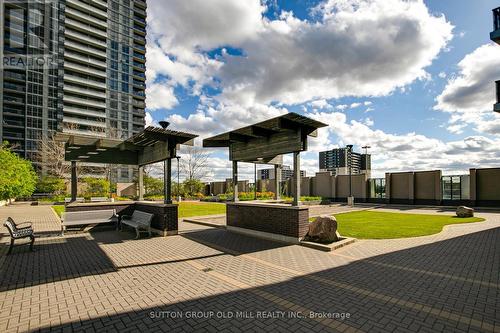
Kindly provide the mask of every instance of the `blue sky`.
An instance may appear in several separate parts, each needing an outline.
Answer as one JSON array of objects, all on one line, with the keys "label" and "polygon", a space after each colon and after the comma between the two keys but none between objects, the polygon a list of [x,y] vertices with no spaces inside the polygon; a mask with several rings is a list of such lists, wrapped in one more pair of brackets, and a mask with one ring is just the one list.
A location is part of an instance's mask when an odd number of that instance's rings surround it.
[{"label": "blue sky", "polygon": [[[447,173],[463,172],[470,167],[490,167],[500,165],[500,138],[500,118],[490,110],[494,100],[494,79],[500,79],[500,46],[488,41],[492,27],[491,10],[500,4],[491,0],[452,0],[414,1],[390,0],[260,1],[214,0],[209,5],[200,0],[185,6],[174,0],[153,0],[148,3],[147,103],[148,121],[169,120],[174,128],[195,132],[204,137],[290,111],[298,112],[330,124],[311,145],[311,151],[304,155],[302,166],[311,176],[317,169],[318,151],[351,143],[358,147],[367,144],[372,146],[374,173],[377,177],[388,171],[427,169],[442,169]],[[222,179],[229,176],[227,154],[223,150],[212,152],[211,172],[206,179]],[[243,176],[251,177],[251,167],[243,167]]]}]

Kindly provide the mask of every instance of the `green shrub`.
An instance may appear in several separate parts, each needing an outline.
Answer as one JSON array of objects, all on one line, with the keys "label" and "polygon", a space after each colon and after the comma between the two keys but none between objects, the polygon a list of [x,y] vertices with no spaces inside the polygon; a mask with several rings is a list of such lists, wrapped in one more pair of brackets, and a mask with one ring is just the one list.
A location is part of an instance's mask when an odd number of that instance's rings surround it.
[{"label": "green shrub", "polygon": [[0,144],[0,200],[6,200],[14,198],[29,197],[33,194],[37,181],[37,176],[31,163],[14,153],[4,144]]},{"label": "green shrub", "polygon": [[199,193],[203,192],[205,185],[200,181],[196,179],[186,179],[183,183],[183,187],[185,196],[188,197],[196,197]]},{"label": "green shrub", "polygon": [[144,182],[145,194],[148,195],[162,195],[163,193],[164,187],[163,180],[149,176],[145,175],[144,178]]},{"label": "green shrub", "polygon": [[110,182],[105,179],[91,177],[87,177],[83,179],[83,184],[84,182],[86,186],[84,193],[84,198],[97,197],[108,197],[110,190]]},{"label": "green shrub", "polygon": [[40,179],[39,179],[37,183],[35,192],[38,193],[48,193],[56,195],[60,195],[65,193],[66,191],[66,186],[65,181],[61,178],[56,177],[52,176],[46,176]]}]

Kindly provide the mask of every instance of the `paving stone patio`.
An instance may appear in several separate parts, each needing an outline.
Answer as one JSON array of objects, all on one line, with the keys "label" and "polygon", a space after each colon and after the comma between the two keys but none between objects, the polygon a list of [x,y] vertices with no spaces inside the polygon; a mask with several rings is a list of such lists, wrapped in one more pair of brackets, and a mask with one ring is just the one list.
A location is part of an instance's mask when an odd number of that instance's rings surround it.
[{"label": "paving stone patio", "polygon": [[[53,331],[158,331],[181,332],[205,331],[222,332],[258,331],[281,332],[316,332],[321,331],[364,332],[500,332],[500,213],[481,213],[487,222],[447,226],[440,234],[415,238],[387,240],[362,240],[333,252],[327,253],[295,245],[291,246],[230,233],[222,229],[181,222],[181,235],[175,236],[134,239],[133,232],[117,232],[111,228],[69,233],[64,238],[56,235],[59,229],[58,220],[49,207],[16,205],[0,208],[0,221],[8,215],[20,220],[33,220],[35,231],[42,231],[46,237],[37,240],[34,253],[28,252],[28,247],[16,247],[11,256],[6,256],[8,237],[0,239],[0,332]],[[326,318],[337,314],[350,318]]]}]

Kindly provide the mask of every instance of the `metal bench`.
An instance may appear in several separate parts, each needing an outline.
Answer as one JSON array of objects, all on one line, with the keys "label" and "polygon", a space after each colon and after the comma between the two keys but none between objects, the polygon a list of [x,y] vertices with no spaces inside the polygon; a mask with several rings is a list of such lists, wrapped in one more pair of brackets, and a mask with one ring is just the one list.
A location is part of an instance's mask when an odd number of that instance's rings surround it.
[{"label": "metal bench", "polygon": [[[77,197],[75,202],[83,202],[86,200],[82,197]],[[69,203],[71,202],[71,198],[65,198],[64,201],[65,203]]]},{"label": "metal bench", "polygon": [[110,200],[106,197],[91,197],[90,201],[93,202],[106,202]]},{"label": "metal bench", "polygon": [[148,232],[150,238],[151,236],[151,222],[154,214],[147,213],[139,210],[134,210],[132,216],[124,215],[121,218],[120,228],[122,231],[122,227],[125,223],[125,225],[135,228],[136,232],[136,239],[138,239],[141,231]]},{"label": "metal bench", "polygon": [[4,225],[8,230],[11,238],[10,245],[7,255],[10,254],[14,246],[14,241],[17,239],[30,238],[30,251],[34,251],[33,247],[35,239],[35,236],[34,236],[31,222],[27,222],[16,224],[12,218],[8,217],[4,224]]},{"label": "metal bench", "polygon": [[118,228],[119,219],[115,209],[109,209],[105,210],[80,211],[70,212],[65,212],[62,217],[61,222],[61,235],[64,235],[64,230],[65,232],[67,226],[86,225],[94,225],[104,223],[115,223]]}]

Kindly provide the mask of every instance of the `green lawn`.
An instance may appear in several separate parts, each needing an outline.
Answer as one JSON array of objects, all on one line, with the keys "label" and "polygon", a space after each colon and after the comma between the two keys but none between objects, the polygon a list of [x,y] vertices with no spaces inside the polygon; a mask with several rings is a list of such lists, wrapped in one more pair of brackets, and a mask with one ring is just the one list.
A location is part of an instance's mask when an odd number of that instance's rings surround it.
[{"label": "green lawn", "polygon": [[199,216],[207,215],[224,214],[226,213],[226,208],[224,203],[197,202],[179,202],[179,218]]},{"label": "green lawn", "polygon": [[[181,202],[179,205],[179,218],[199,216],[208,215],[221,214],[225,214],[226,210],[225,208],[225,204],[221,203],[192,202]],[[53,205],[52,207],[56,212],[60,217],[65,209],[64,205]]]},{"label": "green lawn", "polygon": [[62,214],[65,210],[65,206],[63,205],[53,205],[52,207],[59,217],[61,217]]},{"label": "green lawn", "polygon": [[352,237],[362,239],[379,239],[402,238],[428,235],[432,234],[439,233],[445,225],[452,224],[477,222],[485,220],[481,218],[460,218],[449,215],[433,215],[411,214],[368,211],[362,211],[358,212],[353,212],[337,214],[335,216],[338,222],[339,233],[343,236]]}]

